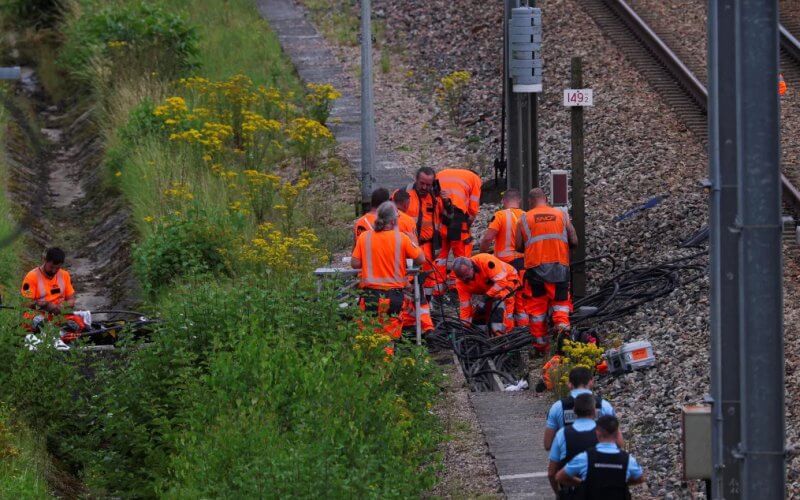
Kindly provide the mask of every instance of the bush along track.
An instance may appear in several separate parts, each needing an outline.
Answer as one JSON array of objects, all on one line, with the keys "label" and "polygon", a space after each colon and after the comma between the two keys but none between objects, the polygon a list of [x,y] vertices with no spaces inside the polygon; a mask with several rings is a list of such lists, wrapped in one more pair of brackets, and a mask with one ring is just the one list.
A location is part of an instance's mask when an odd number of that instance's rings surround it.
[{"label": "bush along track", "polygon": [[[222,10],[214,0],[157,2],[77,0],[69,3],[59,28],[64,41],[57,59],[70,84],[84,92],[103,143],[105,169],[92,181],[122,196],[135,228],[133,262],[147,307],[165,318],[146,347],[123,337],[113,359],[78,350],[65,353],[45,348],[32,353],[20,347],[16,314],[0,315],[4,340],[0,345],[0,398],[13,404],[16,415],[45,437],[49,450],[83,481],[88,495],[131,497],[275,497],[279,496],[404,497],[417,495],[432,486],[439,460],[434,451],[442,433],[430,409],[439,391],[438,372],[422,349],[403,345],[392,359],[386,359],[381,338],[355,326],[356,311],[339,309],[334,289],[317,294],[309,272],[333,246],[318,234],[340,222],[337,213],[345,213],[331,185],[351,184],[333,156],[330,133],[323,123],[336,90],[325,86],[303,89],[280,54],[279,45],[248,0],[230,0]],[[18,9],[28,25],[39,26],[51,13]],[[90,222],[102,227],[103,216]]]}]

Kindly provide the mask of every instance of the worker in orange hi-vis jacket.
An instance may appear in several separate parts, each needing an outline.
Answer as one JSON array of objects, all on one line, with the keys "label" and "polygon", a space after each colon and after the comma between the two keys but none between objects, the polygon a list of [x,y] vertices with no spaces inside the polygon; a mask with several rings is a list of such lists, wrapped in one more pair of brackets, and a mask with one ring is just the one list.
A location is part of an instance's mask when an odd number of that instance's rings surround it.
[{"label": "worker in orange hi-vis jacket", "polygon": [[515,189],[510,189],[503,194],[503,209],[497,211],[490,220],[488,227],[479,244],[479,248],[482,253],[488,252],[494,242],[494,255],[502,261],[512,265],[519,271],[524,269],[524,254],[515,249],[517,227],[520,219],[525,212],[521,208],[521,193]]},{"label": "worker in orange hi-vis jacket", "polygon": [[786,93],[787,89],[787,84],[786,84],[782,73],[779,73],[778,90],[779,95],[782,96]]},{"label": "worker in orange hi-vis jacket", "polygon": [[444,275],[439,275],[433,268],[434,259],[440,243],[440,228],[441,200],[434,192],[434,185],[436,178],[436,172],[431,168],[425,166],[418,169],[414,183],[408,185],[406,189],[409,195],[410,199],[406,212],[415,222],[419,245],[425,255],[426,261],[421,268],[425,277],[422,284],[424,294],[429,303],[432,296],[439,296],[445,293]]},{"label": "worker in orange hi-vis jacket", "polygon": [[463,322],[472,323],[476,310],[473,304],[473,299],[477,296],[485,296],[486,300],[482,311],[489,314],[486,318],[492,332],[497,335],[505,334],[515,327],[514,315],[517,305],[514,294],[522,287],[522,283],[516,270],[510,265],[489,254],[478,254],[471,257],[457,257],[453,263],[453,271],[456,278],[456,288],[459,298],[459,317]]},{"label": "worker in orange hi-vis jacket", "polygon": [[[373,231],[365,231],[360,235],[352,253],[351,266],[360,270],[360,292],[359,306],[362,310],[376,312],[383,331],[389,342],[398,339],[402,333],[402,324],[399,318],[403,301],[403,290],[409,284],[406,269],[406,259],[411,258],[415,264],[421,264],[425,258],[418,246],[406,235],[401,233],[397,227],[397,210],[393,202],[385,202],[378,207]],[[392,354],[394,349],[388,346],[387,353]]]},{"label": "worker in orange hi-vis jacket", "polygon": [[[438,172],[436,176],[436,187],[442,200],[441,227],[442,245],[434,265],[439,276],[445,276],[447,262],[451,249],[454,257],[468,257],[472,254],[473,240],[469,230],[479,211],[481,192],[481,180],[479,176],[470,170],[462,169],[445,169]],[[454,287],[454,279],[451,275],[449,288]]]},{"label": "worker in orange hi-vis jacket", "polygon": [[357,219],[354,223],[353,231],[354,233],[354,246],[357,241],[361,233],[369,230],[373,230],[376,217],[377,208],[383,203],[390,199],[389,191],[385,188],[377,188],[371,193],[370,211]]},{"label": "worker in orange hi-vis jacket", "polygon": [[531,332],[534,338],[534,347],[540,352],[546,352],[549,348],[549,339],[547,335],[547,316],[550,311],[555,330],[564,330],[570,327],[569,315],[572,310],[572,303],[569,290],[569,249],[578,243],[577,235],[566,212],[548,205],[546,196],[541,188],[535,188],[530,191],[529,196],[532,208],[520,219],[516,240],[516,250],[524,252],[525,278],[525,290],[524,297]]},{"label": "worker in orange hi-vis jacket", "polygon": [[[416,232],[416,223],[414,219],[407,214],[411,199],[409,194],[405,189],[401,189],[394,192],[392,196],[392,200],[398,209],[398,228],[401,233],[408,235],[414,243],[418,243],[418,238]],[[403,327],[416,327],[415,301],[413,295],[405,294],[403,306],[400,316]],[[424,334],[431,332],[434,328],[430,310],[430,304],[423,293],[420,298],[420,319],[421,329]],[[410,281],[413,283],[413,277]]]}]

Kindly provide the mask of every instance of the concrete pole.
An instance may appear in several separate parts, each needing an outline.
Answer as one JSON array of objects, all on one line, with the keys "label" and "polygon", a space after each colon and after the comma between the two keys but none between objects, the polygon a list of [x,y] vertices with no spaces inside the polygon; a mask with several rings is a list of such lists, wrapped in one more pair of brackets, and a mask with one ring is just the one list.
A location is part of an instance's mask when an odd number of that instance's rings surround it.
[{"label": "concrete pole", "polygon": [[711,353],[711,392],[714,403],[712,415],[712,453],[714,464],[712,480],[712,498],[731,500],[741,498],[741,479],[738,460],[733,455],[738,445],[741,431],[739,326],[739,279],[738,275],[739,247],[736,225],[738,186],[737,160],[736,59],[736,39],[735,0],[708,0],[708,74],[709,166],[712,189],[710,203]]},{"label": "concrete pole", "polygon": [[746,499],[785,499],[785,458],[783,314],[781,231],[780,142],[779,96],[777,92],[779,47],[778,30],[778,0],[738,0],[736,4],[736,67],[737,121],[739,125],[737,165],[740,187],[738,194],[740,242],[739,279],[741,378],[741,444],[737,454],[741,459],[742,497]]},{"label": "concrete pole", "polygon": [[370,199],[373,188],[375,162],[375,132],[373,98],[372,63],[371,4],[371,0],[361,0],[361,189],[362,209],[364,213],[369,210]]}]

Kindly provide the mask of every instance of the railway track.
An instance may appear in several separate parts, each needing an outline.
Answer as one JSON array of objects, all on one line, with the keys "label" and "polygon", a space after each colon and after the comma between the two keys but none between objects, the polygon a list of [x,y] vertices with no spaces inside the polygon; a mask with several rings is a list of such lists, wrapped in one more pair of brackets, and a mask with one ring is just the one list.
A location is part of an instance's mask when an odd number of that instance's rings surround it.
[{"label": "railway track", "polygon": [[[707,110],[708,94],[705,86],[664,41],[624,0],[578,0],[578,2],[607,36],[614,42],[664,100],[676,113],[690,131],[703,141],[707,142]],[[800,26],[785,26],[781,24],[780,29],[781,53],[781,66],[784,72],[789,74],[791,80],[800,82],[800,40],[792,33],[800,33]],[[782,173],[783,200],[796,211],[800,211],[800,190]]]}]

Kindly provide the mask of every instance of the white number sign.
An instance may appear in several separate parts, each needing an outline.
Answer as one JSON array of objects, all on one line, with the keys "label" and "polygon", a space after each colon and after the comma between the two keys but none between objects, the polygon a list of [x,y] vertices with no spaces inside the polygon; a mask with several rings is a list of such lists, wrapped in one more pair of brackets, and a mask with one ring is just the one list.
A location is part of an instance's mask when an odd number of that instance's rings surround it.
[{"label": "white number sign", "polygon": [[581,106],[593,106],[593,93],[592,89],[565,89],[563,96],[563,105],[568,107]]}]

